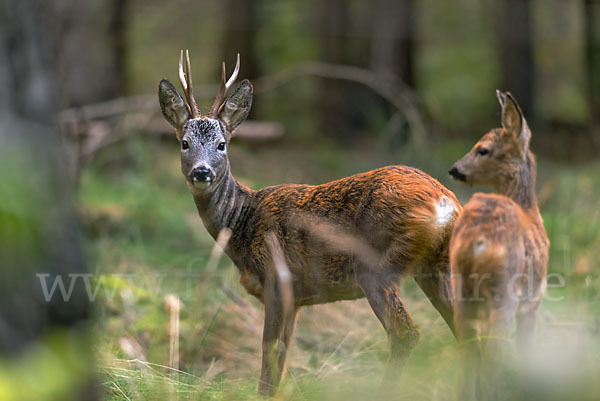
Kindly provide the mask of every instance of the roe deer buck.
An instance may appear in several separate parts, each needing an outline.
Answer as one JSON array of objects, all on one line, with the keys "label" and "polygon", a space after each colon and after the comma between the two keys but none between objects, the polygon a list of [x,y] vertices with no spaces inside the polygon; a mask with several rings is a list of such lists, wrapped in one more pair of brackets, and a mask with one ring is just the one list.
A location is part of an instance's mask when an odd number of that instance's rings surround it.
[{"label": "roe deer buck", "polygon": [[[534,156],[529,149],[531,133],[519,106],[511,94],[496,91],[502,110],[502,128],[493,129],[482,137],[471,150],[450,169],[449,174],[456,179],[471,184],[491,185],[499,194],[476,193],[465,206],[454,227],[450,248],[453,292],[455,301],[455,326],[462,349],[463,379],[460,396],[461,401],[474,399],[478,391],[485,400],[496,399],[494,386],[498,384],[494,378],[501,367],[492,362],[492,358],[501,358],[503,351],[502,341],[506,340],[515,317],[517,322],[517,340],[522,349],[526,347],[534,330],[537,313],[545,286],[549,243],[538,206],[535,192],[536,164]],[[478,390],[478,374],[482,375]]]},{"label": "roe deer buck", "polygon": [[[183,64],[183,51],[180,58],[179,76],[186,98],[185,102],[170,82],[164,79],[159,83],[159,100],[163,115],[174,128],[181,145],[181,167],[203,223],[210,234],[216,238],[221,229],[230,229],[232,234],[225,251],[241,272],[241,285],[265,304],[262,369],[259,390],[263,394],[274,394],[281,379],[287,349],[294,329],[297,312],[301,306],[366,297],[387,332],[391,347],[391,356],[386,371],[389,379],[394,380],[419,336],[416,325],[407,311],[399,293],[402,277],[412,275],[453,331],[448,247],[454,221],[461,207],[454,194],[428,175],[414,168],[398,166],[385,167],[320,185],[279,185],[257,190],[248,189],[233,178],[227,154],[227,146],[236,128],[246,119],[251,107],[253,87],[246,79],[226,98],[239,70],[239,55],[234,73],[226,83],[224,62],[220,90],[207,116],[200,115],[193,97],[189,56],[186,50],[186,73]],[[269,238],[274,238],[291,274],[293,305],[287,317],[278,280],[273,277],[274,250]]]}]

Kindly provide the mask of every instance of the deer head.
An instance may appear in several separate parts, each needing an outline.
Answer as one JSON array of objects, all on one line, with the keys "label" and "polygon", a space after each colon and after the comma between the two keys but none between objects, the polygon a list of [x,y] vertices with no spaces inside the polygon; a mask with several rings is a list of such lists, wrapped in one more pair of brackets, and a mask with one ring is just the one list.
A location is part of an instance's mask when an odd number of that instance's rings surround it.
[{"label": "deer head", "polygon": [[503,93],[497,90],[496,92],[502,111],[502,128],[495,128],[484,135],[465,156],[455,163],[453,167],[449,170],[449,174],[454,178],[472,185],[487,185],[497,188],[501,188],[505,182],[511,178],[520,168],[526,162],[531,134],[530,130],[519,106],[514,98],[509,92]]},{"label": "deer head", "polygon": [[240,64],[240,59],[238,53],[236,67],[230,78],[226,82],[226,70],[225,63],[222,64],[222,72],[220,88],[211,108],[206,116],[201,115],[193,95],[192,78],[189,51],[185,52],[185,67],[183,49],[180,54],[179,67],[179,77],[184,93],[185,101],[172,84],[167,79],[162,79],[159,84],[159,101],[163,115],[168,122],[175,128],[177,137],[181,146],[181,164],[182,172],[191,186],[197,190],[206,191],[220,181],[227,174],[229,165],[227,154],[227,146],[235,130],[247,117],[251,108],[253,91],[251,83],[247,80],[243,80],[231,94],[226,98],[227,93],[234,83],[238,75]]}]

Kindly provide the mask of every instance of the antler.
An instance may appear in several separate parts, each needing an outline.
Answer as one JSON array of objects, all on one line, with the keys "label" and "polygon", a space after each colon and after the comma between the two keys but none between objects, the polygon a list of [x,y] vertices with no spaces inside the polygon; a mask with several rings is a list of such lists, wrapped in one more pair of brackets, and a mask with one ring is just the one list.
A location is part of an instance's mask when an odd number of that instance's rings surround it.
[{"label": "antler", "polygon": [[191,69],[190,62],[189,51],[187,50],[185,51],[186,59],[186,71],[184,71],[183,58],[183,50],[181,50],[179,64],[179,78],[187,101],[186,105],[190,114],[193,118],[197,118],[199,115],[199,113],[197,105],[193,95],[193,89]]},{"label": "antler", "polygon": [[222,70],[221,83],[219,91],[215,99],[208,115],[211,117],[215,118],[221,105],[221,103],[227,91],[228,91],[235,81],[239,72],[240,64],[240,56],[238,52],[236,65],[234,71],[231,76],[226,83],[226,71],[225,62],[222,63]]}]

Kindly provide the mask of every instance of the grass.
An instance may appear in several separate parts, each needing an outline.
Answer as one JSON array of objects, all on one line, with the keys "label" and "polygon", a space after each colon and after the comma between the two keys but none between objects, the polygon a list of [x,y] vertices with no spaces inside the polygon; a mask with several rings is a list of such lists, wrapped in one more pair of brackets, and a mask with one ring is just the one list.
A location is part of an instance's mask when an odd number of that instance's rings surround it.
[{"label": "grass", "polygon": [[[97,298],[97,353],[105,400],[259,400],[255,394],[259,372],[263,313],[261,305],[240,287],[237,269],[225,258],[209,271],[205,269],[214,242],[205,232],[179,170],[178,152],[175,141],[162,143],[133,138],[124,148],[100,154],[83,176],[78,199],[88,239],[87,250],[92,271],[98,275],[95,284],[103,286]],[[582,390],[581,400],[598,387],[592,379],[600,372],[600,276],[595,262],[600,258],[599,210],[600,186],[599,163],[572,167],[540,160],[538,186],[544,219],[551,241],[550,272],[561,274],[565,281],[565,288],[548,288],[551,296],[565,298],[559,302],[545,302],[542,306],[536,358],[531,381],[539,380],[543,389]],[[376,391],[388,352],[386,335],[364,299],[305,308],[302,312],[288,362],[288,372],[277,398],[299,400],[365,400]],[[283,144],[250,148],[234,143],[229,150],[235,176],[252,187],[285,182],[321,182],[386,164],[405,163],[419,167],[437,177],[465,202],[474,190],[451,182],[446,177],[447,167],[471,146],[457,141],[432,148],[426,157],[400,153],[370,152],[363,149],[341,151],[323,144],[300,152]],[[421,328],[422,336],[400,380],[400,399],[415,401],[454,399],[458,352],[453,336],[412,280],[405,280],[404,295],[409,310]],[[169,348],[168,315],[163,302],[166,294],[177,294],[183,302],[180,331],[180,370],[167,368]],[[563,399],[557,390],[540,399]]]}]

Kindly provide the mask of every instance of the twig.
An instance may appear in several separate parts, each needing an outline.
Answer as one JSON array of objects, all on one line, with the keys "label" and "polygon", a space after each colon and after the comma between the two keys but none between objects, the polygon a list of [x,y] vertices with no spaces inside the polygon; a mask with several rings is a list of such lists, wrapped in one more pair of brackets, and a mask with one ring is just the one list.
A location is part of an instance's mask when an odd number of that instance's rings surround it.
[{"label": "twig", "polygon": [[199,347],[201,349],[203,348],[204,344],[205,341],[217,317],[220,312],[223,305],[223,303],[221,303],[212,317],[208,325],[200,342]]},{"label": "twig", "polygon": [[221,287],[226,296],[227,296],[235,303],[241,307],[245,309],[251,309],[252,307],[249,303],[242,298],[232,289],[226,284],[225,283],[221,283]]},{"label": "twig", "polygon": [[165,298],[165,302],[169,315],[169,360],[167,365],[174,370],[179,370],[179,354],[180,312],[182,305],[180,299],[174,295],[167,295]]}]

